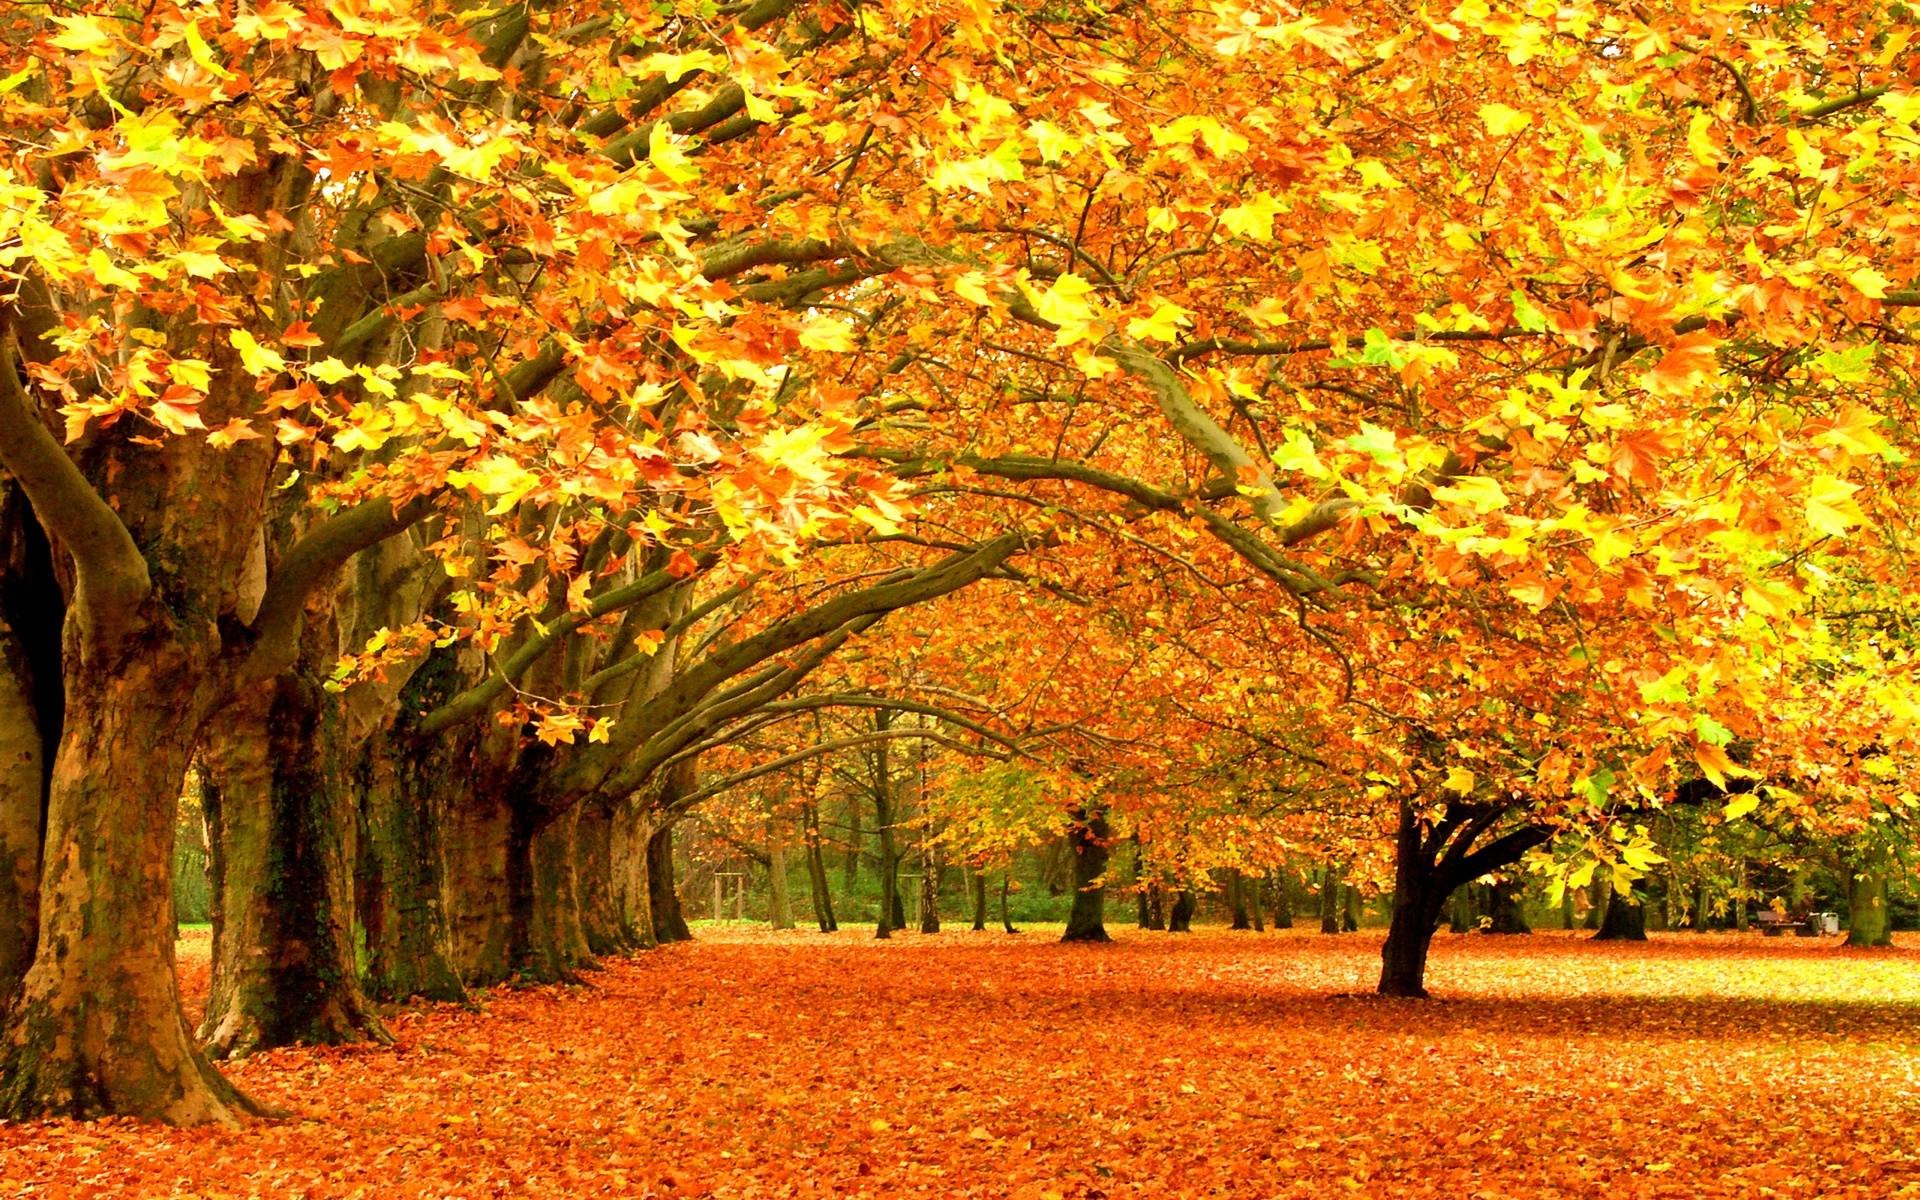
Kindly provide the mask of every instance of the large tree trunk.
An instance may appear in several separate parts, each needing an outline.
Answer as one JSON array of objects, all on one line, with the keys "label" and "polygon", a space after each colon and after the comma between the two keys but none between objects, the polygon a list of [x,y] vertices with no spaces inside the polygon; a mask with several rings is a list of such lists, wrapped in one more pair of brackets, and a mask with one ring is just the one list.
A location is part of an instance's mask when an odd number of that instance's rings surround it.
[{"label": "large tree trunk", "polygon": [[[1382,949],[1382,969],[1376,991],[1382,995],[1407,998],[1427,998],[1424,977],[1430,947],[1451,888],[1445,888],[1430,851],[1423,846],[1423,828],[1414,804],[1401,802],[1395,854],[1395,885],[1389,930]],[[1329,891],[1334,872],[1329,872]]]},{"label": "large tree trunk", "polygon": [[1849,927],[1845,945],[1851,947],[1876,948],[1892,946],[1887,867],[1883,856],[1859,862],[1854,868],[1849,887]]},{"label": "large tree trunk", "polygon": [[597,968],[583,926],[575,865],[577,806],[556,815],[528,803],[516,804],[508,844],[508,883],[510,902],[512,975],[520,981],[535,983],[575,982],[579,970]]},{"label": "large tree trunk", "polygon": [[14,652],[15,643],[10,629],[0,628],[0,743],[0,1012],[4,1012],[32,962],[37,934],[45,745],[23,662]]},{"label": "large tree trunk", "polygon": [[821,834],[817,807],[809,800],[803,808],[803,814],[809,881],[813,914],[821,932],[828,933],[838,931],[821,842]]},{"label": "large tree trunk", "polygon": [[1104,878],[1109,858],[1110,827],[1105,806],[1087,806],[1076,811],[1069,835],[1073,854],[1073,875],[1074,897],[1063,939],[1067,942],[1107,942],[1111,940],[1104,927]]},{"label": "large tree trunk", "polygon": [[653,828],[652,809],[644,794],[635,794],[621,801],[612,808],[610,854],[613,903],[624,935],[634,949],[650,949],[657,945],[653,923],[648,848]]},{"label": "large tree trunk", "polygon": [[651,914],[655,938],[661,944],[692,940],[692,935],[685,919],[675,887],[672,838],[673,821],[663,821],[651,836],[648,845],[648,878]]},{"label": "large tree trunk", "polygon": [[1592,940],[1607,941],[1613,940],[1646,941],[1646,907],[1639,900],[1631,895],[1616,892],[1612,894],[1600,927]]},{"label": "large tree trunk", "polygon": [[179,1124],[228,1123],[260,1110],[222,1078],[195,1046],[183,1017],[175,978],[172,855],[177,805],[189,758],[206,706],[203,683],[207,663],[164,643],[141,647],[113,663],[69,664],[64,728],[50,779],[45,835],[49,848],[41,880],[36,950],[0,1043],[0,1117],[136,1115]]},{"label": "large tree trunk", "polygon": [[468,993],[455,964],[441,887],[445,868],[441,831],[452,785],[466,765],[452,747],[440,745],[425,753],[406,738],[383,735],[368,745],[360,770],[359,855],[356,865],[355,896],[366,951],[365,984],[369,996],[395,1002],[415,997],[444,1001],[467,1001]]},{"label": "large tree trunk", "polygon": [[969,872],[972,906],[972,931],[985,931],[987,918],[987,898],[986,875],[984,869],[976,868]]},{"label": "large tree trunk", "polygon": [[581,920],[590,954],[594,956],[627,954],[640,946],[632,928],[623,915],[616,893],[614,806],[590,797],[577,808],[574,837],[576,849],[575,873]]},{"label": "large tree trunk", "polygon": [[1167,912],[1166,889],[1158,882],[1149,885],[1147,892],[1147,921],[1146,928],[1153,931],[1167,931]]},{"label": "large tree trunk", "polygon": [[295,669],[263,690],[224,709],[206,746],[204,803],[211,839],[216,918],[211,989],[199,1039],[214,1057],[240,1057],[257,1050],[297,1043],[331,1044],[392,1040],[362,993],[353,942],[355,804],[345,770],[340,711],[305,669]]}]

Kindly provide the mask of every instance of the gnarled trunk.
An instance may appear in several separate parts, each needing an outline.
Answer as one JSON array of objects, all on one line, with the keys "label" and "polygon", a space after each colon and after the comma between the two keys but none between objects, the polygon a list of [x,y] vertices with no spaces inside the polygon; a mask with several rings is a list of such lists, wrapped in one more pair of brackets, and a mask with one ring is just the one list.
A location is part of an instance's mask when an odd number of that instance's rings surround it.
[{"label": "gnarled trunk", "polygon": [[1382,995],[1406,998],[1427,998],[1424,976],[1432,939],[1452,888],[1445,885],[1424,843],[1421,823],[1412,803],[1401,803],[1395,855],[1395,886],[1389,930],[1382,949],[1382,969],[1376,990]]},{"label": "gnarled trunk", "polygon": [[347,785],[339,713],[312,676],[296,671],[223,710],[204,751],[206,787],[202,796],[211,833],[216,918],[211,991],[199,1037],[213,1057],[240,1057],[257,1050],[295,1043],[335,1044],[391,1038],[362,993],[353,945],[354,798]]},{"label": "gnarled trunk", "polygon": [[1063,938],[1064,942],[1107,942],[1112,940],[1104,928],[1104,878],[1109,858],[1110,827],[1105,806],[1088,805],[1076,811],[1069,835],[1073,856],[1074,899]]},{"label": "gnarled trunk", "polygon": [[653,922],[648,848],[653,830],[653,817],[650,805],[643,795],[637,794],[620,801],[612,810],[610,857],[613,901],[622,930],[635,949],[650,949],[657,945]]},{"label": "gnarled trunk", "polygon": [[45,829],[46,845],[34,960],[20,987],[0,1049],[0,1115],[16,1117],[134,1115],[180,1124],[229,1123],[260,1110],[219,1074],[194,1045],[181,1010],[173,962],[172,852],[177,803],[197,730],[205,714],[205,663],[165,643],[139,647],[114,663],[69,664],[64,728],[52,769]]}]

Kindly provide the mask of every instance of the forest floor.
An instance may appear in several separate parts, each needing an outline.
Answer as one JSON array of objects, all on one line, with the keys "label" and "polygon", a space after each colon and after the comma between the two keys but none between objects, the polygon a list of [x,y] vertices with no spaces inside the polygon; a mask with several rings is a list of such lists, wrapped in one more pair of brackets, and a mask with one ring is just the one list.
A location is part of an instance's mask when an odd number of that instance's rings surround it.
[{"label": "forest floor", "polygon": [[[904,934],[877,944],[864,929],[834,935],[702,929],[702,941],[611,963],[584,988],[494,989],[475,1012],[450,1005],[405,1010],[393,1017],[394,1047],[270,1051],[231,1068],[245,1090],[298,1116],[234,1131],[175,1130],[132,1123],[0,1125],[0,1195],[266,1197],[1016,1197],[1020,1200],[1116,1200],[1121,1197],[1920,1197],[1920,935],[1882,953],[1759,935],[1658,935],[1647,945],[1598,945],[1573,935],[1438,937],[1428,1003],[1371,999],[1379,936],[1202,931],[1186,938],[1124,930],[1111,947],[1060,946],[1053,932]],[[196,1008],[206,984],[204,934],[182,941],[182,983]]]}]

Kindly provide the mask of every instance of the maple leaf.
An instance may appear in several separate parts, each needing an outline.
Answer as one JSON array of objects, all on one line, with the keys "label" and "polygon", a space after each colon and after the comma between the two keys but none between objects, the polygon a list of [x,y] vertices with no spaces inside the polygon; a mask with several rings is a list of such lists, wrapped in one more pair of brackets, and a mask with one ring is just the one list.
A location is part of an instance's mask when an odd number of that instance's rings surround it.
[{"label": "maple leaf", "polygon": [[1858,486],[1829,475],[1818,475],[1808,485],[1805,501],[1805,519],[1811,530],[1826,536],[1844,539],[1850,529],[1865,523],[1866,518],[1854,496],[1859,490]]}]

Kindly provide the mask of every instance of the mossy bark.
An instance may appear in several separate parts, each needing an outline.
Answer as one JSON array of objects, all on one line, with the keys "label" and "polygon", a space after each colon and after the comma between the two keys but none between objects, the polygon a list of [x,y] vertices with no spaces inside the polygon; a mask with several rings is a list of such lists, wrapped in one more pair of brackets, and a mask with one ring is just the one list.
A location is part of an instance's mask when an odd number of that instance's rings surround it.
[{"label": "mossy bark", "polygon": [[362,991],[354,950],[352,863],[355,856],[355,802],[344,768],[338,705],[329,704],[315,677],[298,670],[223,710],[203,753],[206,783],[202,798],[212,836],[215,929],[211,990],[199,1037],[210,1055],[227,1058],[287,1044],[330,1044],[391,1040]]},{"label": "mossy bark", "polygon": [[1845,945],[1850,947],[1879,948],[1892,946],[1888,875],[1884,859],[1874,858],[1856,865],[1849,886],[1849,927]]},{"label": "mossy bark", "polygon": [[204,663],[166,643],[144,647],[118,662],[68,670],[66,720],[49,782],[45,861],[40,883],[35,957],[19,988],[0,1047],[0,1117],[133,1115],[179,1124],[232,1123],[261,1111],[218,1073],[193,1042],[181,1010],[173,959],[172,852],[176,807],[198,726],[205,716]]}]

